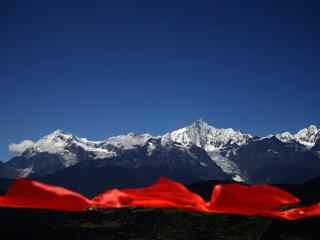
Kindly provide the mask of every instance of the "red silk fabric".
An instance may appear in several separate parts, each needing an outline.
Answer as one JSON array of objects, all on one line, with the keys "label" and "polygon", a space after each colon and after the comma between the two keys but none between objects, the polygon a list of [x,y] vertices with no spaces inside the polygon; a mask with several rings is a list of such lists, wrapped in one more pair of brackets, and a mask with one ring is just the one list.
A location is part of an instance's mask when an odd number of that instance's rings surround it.
[{"label": "red silk fabric", "polygon": [[247,215],[268,215],[273,214],[273,211],[278,211],[281,206],[293,204],[298,203],[299,199],[292,195],[284,191],[272,186],[268,185],[256,185],[250,186],[239,184],[226,184],[224,185],[217,185],[214,189],[212,194],[211,201],[209,207],[212,212],[217,212],[234,214]]},{"label": "red silk fabric", "polygon": [[173,208],[191,211],[210,213],[217,213],[234,214],[250,216],[255,215],[266,216],[292,220],[308,217],[320,216],[320,203],[305,207],[281,210],[282,206],[299,203],[299,199],[289,193],[275,187],[267,185],[258,185],[248,186],[240,184],[225,184],[217,185],[213,190],[211,201],[207,202],[197,194],[193,193],[181,184],[162,177],[154,184],[148,187],[132,189],[112,189],[101,194],[90,200],[79,194],[61,187],[53,186],[31,180],[23,179],[17,179],[12,185],[6,195],[0,197],[0,207],[16,208],[47,209],[67,211],[83,211],[89,208],[112,208],[135,207],[160,208]]},{"label": "red silk fabric", "polygon": [[133,189],[112,190],[97,196],[92,200],[97,203],[97,206],[104,208],[112,207],[112,204],[116,202],[115,207],[122,207],[131,206],[140,207],[163,208],[178,208],[186,210],[201,211],[208,211],[206,202],[198,195],[190,191],[184,186],[181,184],[162,177],[156,182],[156,183],[148,187],[143,188]]},{"label": "red silk fabric", "polygon": [[3,207],[21,208],[44,209],[49,209],[71,211],[81,211],[86,209],[90,207],[92,203],[85,197],[79,194],[66,189],[61,187],[53,186],[41,183],[36,181],[24,179],[17,179],[11,186],[9,190],[6,195],[0,198],[0,206]]}]

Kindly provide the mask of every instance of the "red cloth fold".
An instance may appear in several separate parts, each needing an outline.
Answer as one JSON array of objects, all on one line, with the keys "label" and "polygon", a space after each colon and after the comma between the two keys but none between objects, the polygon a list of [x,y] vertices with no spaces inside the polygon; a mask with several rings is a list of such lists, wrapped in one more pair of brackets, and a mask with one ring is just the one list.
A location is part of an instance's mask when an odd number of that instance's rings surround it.
[{"label": "red cloth fold", "polygon": [[114,189],[107,191],[93,198],[92,202],[95,208],[121,208],[126,206],[130,206],[133,200],[132,197],[122,191],[118,189]]},{"label": "red cloth fold", "polygon": [[291,194],[270,185],[258,185],[248,186],[240,184],[225,184],[217,185],[213,190],[211,201],[207,202],[197,194],[190,191],[185,186],[181,184],[162,177],[154,184],[148,187],[132,189],[112,189],[101,194],[90,200],[80,194],[76,193],[64,188],[50,185],[27,179],[17,179],[12,185],[6,195],[0,197],[0,207],[42,209],[48,209],[68,211],[82,211],[89,208],[118,208],[134,206],[139,207],[162,208],[175,208],[190,211],[196,211],[210,213],[220,213],[246,215],[257,215],[281,218],[283,219],[292,220],[308,217],[320,216],[320,203],[305,207],[295,208],[287,210],[281,210],[281,206],[299,203],[299,199]]},{"label": "red cloth fold", "polygon": [[[111,194],[114,203],[117,198],[118,200],[118,206],[132,206],[141,207],[164,208],[177,208],[186,210],[201,211],[208,211],[206,202],[198,195],[188,190],[186,187],[179,183],[170,180],[163,177],[161,177],[156,183],[150,186],[143,188],[131,189],[127,189],[117,190],[116,194],[109,191],[92,200],[95,201],[101,201],[101,199],[110,199]],[[108,203],[107,201],[106,207],[108,207]],[[103,204],[99,206],[103,206]]]},{"label": "red cloth fold", "polygon": [[5,196],[0,197],[0,206],[3,207],[20,208],[43,209],[49,209],[69,211],[81,211],[86,209],[91,206],[91,201],[85,197],[79,194],[66,189],[61,187],[53,186],[41,183],[36,181],[25,179],[17,179],[11,186],[9,190]]},{"label": "red cloth fold", "polygon": [[245,215],[266,215],[270,216],[274,211],[279,211],[280,206],[298,203],[300,200],[291,194],[272,186],[268,185],[256,185],[250,186],[239,184],[226,184],[222,185],[220,184],[215,187],[213,191],[209,208],[211,212],[225,213]]},{"label": "red cloth fold", "polygon": [[285,211],[281,211],[273,212],[270,216],[282,218],[288,220],[295,220],[303,218],[312,217],[320,217],[320,203],[318,203],[310,206],[297,208],[290,209]]}]

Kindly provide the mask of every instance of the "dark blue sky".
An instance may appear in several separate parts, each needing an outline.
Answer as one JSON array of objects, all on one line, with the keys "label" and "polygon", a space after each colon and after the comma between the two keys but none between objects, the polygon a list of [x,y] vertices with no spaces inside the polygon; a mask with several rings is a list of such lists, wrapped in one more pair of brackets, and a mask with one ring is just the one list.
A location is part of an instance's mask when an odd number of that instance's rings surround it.
[{"label": "dark blue sky", "polygon": [[0,159],[6,160],[10,155],[7,149],[8,144],[28,138],[34,140],[58,128],[92,139],[103,139],[109,136],[130,131],[158,134],[186,125],[201,117],[216,127],[230,127],[260,135],[286,130],[295,131],[312,123],[320,125],[319,97],[320,83],[320,18],[318,1],[214,1],[136,1],[132,0],[124,1],[66,1],[12,1],[1,4],[0,73]]}]

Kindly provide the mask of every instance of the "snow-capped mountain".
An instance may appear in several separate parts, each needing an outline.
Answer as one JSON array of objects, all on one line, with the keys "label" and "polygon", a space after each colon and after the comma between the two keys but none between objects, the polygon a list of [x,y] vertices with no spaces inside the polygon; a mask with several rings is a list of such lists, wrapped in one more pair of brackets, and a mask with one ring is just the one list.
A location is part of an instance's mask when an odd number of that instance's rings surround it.
[{"label": "snow-capped mountain", "polygon": [[[38,175],[42,176],[54,173],[63,169],[71,167],[85,162],[100,167],[111,166],[135,168],[150,166],[168,166],[172,171],[179,165],[182,170],[183,166],[192,169],[193,172],[199,172],[199,179],[205,179],[213,174],[218,178],[227,178],[227,176],[209,157],[203,149],[193,145],[185,146],[174,141],[169,142],[163,141],[161,136],[154,137],[149,134],[138,134],[130,133],[126,135],[115,136],[102,141],[91,141],[87,139],[78,137],[60,130],[57,130],[35,142],[29,140],[21,142],[20,144],[13,144],[9,147],[19,155],[6,163],[6,165],[17,169],[22,177],[33,175]],[[208,169],[213,173],[208,175]]]},{"label": "snow-capped mountain", "polygon": [[195,145],[202,148],[207,152],[210,157],[224,172],[232,176],[234,180],[241,181],[246,181],[247,177],[243,174],[237,165],[237,163],[230,160],[226,157],[233,151],[236,151],[236,149],[245,144],[249,142],[253,137],[252,135],[233,130],[232,128],[225,129],[221,129],[213,127],[201,119],[196,121],[191,125],[187,127],[179,129],[169,133],[165,134],[162,138],[164,142],[178,142],[185,146],[191,145]]},{"label": "snow-capped mountain", "polygon": [[[153,176],[160,174],[174,177],[188,181],[192,179],[221,178],[247,182],[260,182],[285,181],[286,177],[296,180],[295,182],[304,181],[309,176],[317,174],[320,164],[320,131],[316,126],[312,125],[293,134],[286,132],[261,138],[229,128],[225,129],[212,127],[203,120],[197,120],[189,126],[167,133],[161,136],[153,136],[149,134],[137,134],[131,133],[112,137],[99,141],[93,141],[75,136],[69,133],[57,130],[36,141],[27,140],[9,146],[10,150],[16,153],[16,157],[3,164],[2,169],[14,169],[15,173],[13,177],[17,175],[22,177],[55,175],[63,171],[62,180],[72,171],[72,176],[87,169],[104,169],[105,173],[112,174],[108,171],[112,168],[124,168],[137,178],[137,173],[144,175],[142,169],[152,168]],[[298,169],[303,169],[304,174],[300,174]],[[183,173],[191,177],[182,178]],[[156,168],[163,169],[156,174]],[[290,171],[283,171],[286,167]]]},{"label": "snow-capped mountain", "polygon": [[314,151],[310,150],[299,143],[295,142],[283,142],[273,135],[272,137],[268,137],[257,139],[239,148],[236,155],[230,156],[230,159],[236,162],[241,170],[248,175],[251,182],[256,183],[291,183],[293,184],[305,182],[320,175],[320,157],[317,156]]},{"label": "snow-capped mountain", "polygon": [[187,127],[176,130],[172,132],[168,133],[163,136],[163,141],[173,141],[178,142],[184,145],[188,145],[193,144],[197,146],[202,148],[208,152],[215,151],[219,151],[231,145],[236,145],[240,146],[247,143],[253,136],[249,134],[242,133],[231,128],[223,129],[216,128],[211,126],[206,122],[200,119],[196,121],[191,125]]},{"label": "snow-capped mountain", "polygon": [[[66,133],[61,130],[57,130],[35,142],[28,140],[23,141],[19,144],[14,144],[10,145],[10,149],[16,152],[18,156],[10,161],[8,164],[19,169],[22,176],[27,176],[33,173],[42,175],[52,173],[60,169],[69,167],[77,164],[84,159],[107,159],[122,155],[126,151],[147,145],[148,149],[148,156],[155,150],[155,146],[149,140],[153,139],[155,140],[160,139],[161,145],[168,146],[177,143],[181,144],[180,148],[189,151],[190,147],[194,145],[205,150],[213,161],[216,164],[226,173],[237,179],[246,179],[242,175],[236,164],[220,154],[220,151],[231,147],[233,149],[242,145],[253,137],[249,134],[244,134],[231,128],[227,129],[220,129],[210,126],[202,120],[198,120],[189,126],[163,135],[155,137],[149,134],[138,134],[130,133],[126,135],[115,136],[102,141],[91,141],[85,138],[80,138],[68,133]],[[59,159],[54,163],[49,164],[51,169],[46,170],[43,161],[39,160],[39,156],[44,157],[44,155],[50,156],[50,159]],[[43,166],[39,169],[39,165]]]},{"label": "snow-capped mountain", "polygon": [[294,134],[293,134],[289,132],[280,133],[275,135],[278,139],[284,142],[290,142],[295,141],[309,148],[312,148],[315,144],[319,135],[320,135],[320,130],[317,126],[313,125],[310,125],[310,126],[301,130]]},{"label": "snow-capped mountain", "polygon": [[85,138],[80,138],[68,133],[64,132],[61,130],[55,130],[55,131],[45,136],[36,142],[32,142],[31,140],[26,140],[18,144],[12,144],[8,147],[13,151],[15,151],[17,155],[23,155],[29,158],[39,153],[60,154],[65,161],[64,163],[66,167],[74,165],[78,162],[77,156],[74,152],[74,147],[79,147],[90,154],[95,159],[112,157],[116,155],[117,151],[122,150],[134,149],[137,146],[143,146],[152,136],[148,134],[138,134],[130,133],[126,135],[121,135],[109,138],[103,141],[90,141]]},{"label": "snow-capped mountain", "polygon": [[109,157],[113,153],[105,148],[99,147],[105,142],[93,141],[89,141],[84,138],[79,138],[69,133],[66,133],[61,130],[57,130],[34,142],[30,140],[26,140],[18,144],[12,144],[8,147],[19,155],[24,156],[28,158],[40,153],[57,154],[61,155],[64,160],[63,164],[67,167],[75,164],[78,162],[77,157],[72,148],[73,147],[79,147],[88,152],[94,154],[97,158],[102,157]]},{"label": "snow-capped mountain", "polygon": [[[285,132],[276,134],[275,136],[281,141],[286,143],[289,142],[296,140],[294,135],[291,133],[287,131]],[[273,137],[273,135],[268,135],[270,136],[266,136],[269,137]]]},{"label": "snow-capped mountain", "polygon": [[[34,142],[30,140],[26,140],[18,144],[12,144],[8,147],[18,155],[6,164],[19,169],[20,175],[24,177],[34,173],[42,175],[52,173],[57,170],[75,165],[82,161],[89,159],[105,159],[115,157],[122,151],[131,149],[135,147],[144,145],[151,137],[151,135],[145,134],[139,135],[131,133],[114,137],[111,137],[103,141],[90,141],[85,138],[80,138],[61,130],[57,130]],[[48,158],[52,159],[50,164],[48,163]],[[46,162],[47,160],[48,168],[46,170]],[[47,159],[46,161],[40,159]]]},{"label": "snow-capped mountain", "polygon": [[125,150],[114,157],[103,159],[91,159],[80,162],[74,166],[62,169],[53,174],[40,177],[40,180],[50,183],[62,185],[89,195],[95,194],[104,190],[109,187],[138,187],[147,185],[157,180],[161,175],[188,184],[198,181],[213,179],[226,180],[230,180],[230,177],[221,170],[210,158],[204,150],[194,145],[187,148],[177,143],[162,144],[161,139],[153,138],[147,141],[145,145]]}]

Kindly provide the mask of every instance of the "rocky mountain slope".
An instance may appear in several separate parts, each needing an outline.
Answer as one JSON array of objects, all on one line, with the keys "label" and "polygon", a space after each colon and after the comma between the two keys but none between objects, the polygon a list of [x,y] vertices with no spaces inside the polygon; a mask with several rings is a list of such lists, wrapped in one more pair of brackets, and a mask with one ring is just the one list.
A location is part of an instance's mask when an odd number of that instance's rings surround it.
[{"label": "rocky mountain slope", "polygon": [[18,176],[19,176],[19,171],[18,171],[13,167],[11,167],[7,165],[0,161],[0,178],[14,178]]}]

